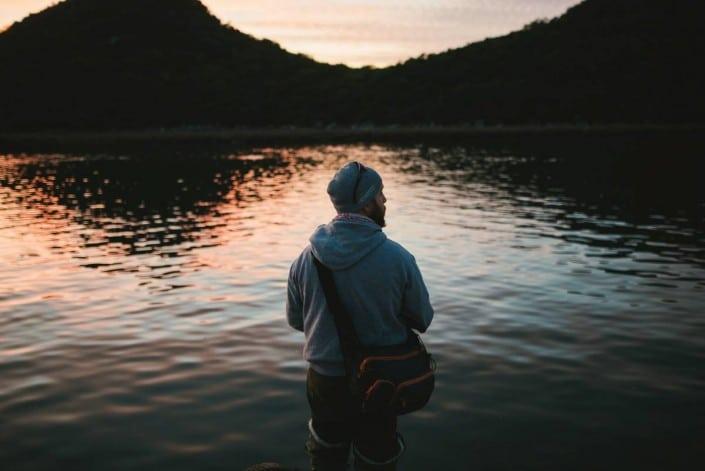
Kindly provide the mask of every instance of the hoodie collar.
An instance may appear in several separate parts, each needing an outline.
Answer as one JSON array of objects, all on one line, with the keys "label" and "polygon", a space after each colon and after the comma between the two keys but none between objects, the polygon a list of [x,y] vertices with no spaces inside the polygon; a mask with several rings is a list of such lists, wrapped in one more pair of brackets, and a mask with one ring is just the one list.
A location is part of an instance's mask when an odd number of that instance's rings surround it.
[{"label": "hoodie collar", "polygon": [[311,236],[310,241],[313,253],[321,262],[332,270],[341,270],[351,267],[371,252],[386,240],[386,235],[382,232],[382,228],[369,217],[355,213],[340,213],[329,223],[318,227]]},{"label": "hoodie collar", "polygon": [[339,213],[333,218],[332,222],[339,221],[344,221],[352,223],[371,223],[381,228],[374,220],[362,214],[358,213]]}]

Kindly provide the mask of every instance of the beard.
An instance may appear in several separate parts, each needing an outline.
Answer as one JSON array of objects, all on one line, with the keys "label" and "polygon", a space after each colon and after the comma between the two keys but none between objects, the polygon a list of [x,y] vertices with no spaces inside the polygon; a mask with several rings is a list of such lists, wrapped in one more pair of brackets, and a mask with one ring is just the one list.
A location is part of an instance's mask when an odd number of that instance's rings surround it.
[{"label": "beard", "polygon": [[381,227],[386,227],[385,217],[384,219],[385,214],[385,210],[379,205],[375,202],[372,212],[369,215],[370,218]]}]

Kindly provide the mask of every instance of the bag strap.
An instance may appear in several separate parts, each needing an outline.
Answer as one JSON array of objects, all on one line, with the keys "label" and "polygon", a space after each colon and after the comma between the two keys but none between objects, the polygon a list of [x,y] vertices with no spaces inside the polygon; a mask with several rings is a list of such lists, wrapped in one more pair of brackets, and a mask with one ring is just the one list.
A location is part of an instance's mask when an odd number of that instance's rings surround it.
[{"label": "bag strap", "polygon": [[337,289],[336,289],[332,271],[321,262],[311,253],[312,257],[317,269],[319,278],[321,282],[329,309],[333,315],[341,347],[346,373],[347,379],[353,378],[356,365],[354,363],[355,354],[361,350],[361,345],[353,324],[352,319],[342,304]]}]

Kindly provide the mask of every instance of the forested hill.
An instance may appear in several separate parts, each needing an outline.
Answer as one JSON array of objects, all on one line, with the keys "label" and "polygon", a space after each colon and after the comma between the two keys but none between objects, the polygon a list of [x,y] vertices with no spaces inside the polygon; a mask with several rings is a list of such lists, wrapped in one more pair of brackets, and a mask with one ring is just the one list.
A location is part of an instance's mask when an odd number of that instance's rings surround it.
[{"label": "forested hill", "polygon": [[4,71],[0,76],[2,94],[1,125],[42,128],[69,127],[135,127],[195,124],[268,124],[270,119],[280,122],[315,120],[325,101],[320,93],[329,87],[337,90],[349,69],[320,64],[303,56],[288,53],[271,41],[257,40],[221,23],[198,0],[66,0],[12,26],[0,36],[0,62]]},{"label": "forested hill", "polygon": [[461,122],[480,119],[492,122],[519,123],[574,122],[705,122],[704,68],[699,65],[705,44],[702,28],[705,21],[705,2],[697,0],[587,0],[568,10],[564,15],[547,22],[535,22],[516,32],[422,59],[412,60],[382,72],[371,89],[379,91],[374,97],[375,104],[411,121]]},{"label": "forested hill", "polygon": [[515,33],[383,69],[355,69],[318,63],[304,56],[289,53],[270,41],[258,40],[218,21],[198,0],[66,0],[11,26],[0,35],[0,130],[25,129],[98,129],[193,126],[349,124],[502,123],[506,124],[646,122],[659,123],[704,122],[705,102],[701,88],[705,78],[700,66],[703,40],[699,29],[704,18],[702,2],[694,0],[587,0],[552,21],[534,23]]}]

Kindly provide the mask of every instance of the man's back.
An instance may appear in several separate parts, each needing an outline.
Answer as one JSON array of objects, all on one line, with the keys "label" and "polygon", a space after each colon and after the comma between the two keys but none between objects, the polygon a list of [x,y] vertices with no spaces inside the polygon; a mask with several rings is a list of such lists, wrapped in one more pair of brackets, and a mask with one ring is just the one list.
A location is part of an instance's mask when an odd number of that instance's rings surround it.
[{"label": "man's back", "polygon": [[319,227],[310,238],[311,245],[306,248],[293,264],[290,270],[287,314],[290,325],[306,334],[304,357],[318,373],[336,376],[344,375],[343,363],[333,317],[327,307],[324,294],[313,262],[312,254],[333,271],[336,286],[344,306],[351,316],[361,343],[367,346],[389,345],[404,343],[409,327],[424,332],[430,323],[433,315],[427,291],[413,256],[400,245],[386,237],[378,224],[363,215],[344,214],[336,217],[331,223]]}]

